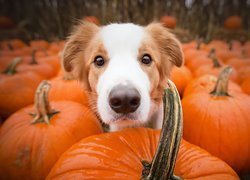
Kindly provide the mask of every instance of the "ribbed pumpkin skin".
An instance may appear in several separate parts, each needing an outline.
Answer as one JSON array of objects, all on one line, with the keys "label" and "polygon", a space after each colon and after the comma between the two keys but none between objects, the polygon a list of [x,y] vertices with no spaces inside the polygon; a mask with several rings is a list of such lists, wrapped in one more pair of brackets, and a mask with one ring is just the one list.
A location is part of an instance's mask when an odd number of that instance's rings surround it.
[{"label": "ribbed pumpkin skin", "polygon": [[229,91],[230,96],[214,97],[207,92],[191,94],[183,98],[182,103],[184,119],[184,139],[206,150],[212,154],[220,158],[226,162],[238,172],[250,172],[250,118],[249,114],[250,98],[241,92]]},{"label": "ribbed pumpkin skin", "polygon": [[187,85],[192,79],[192,74],[190,70],[185,66],[183,66],[179,68],[177,67],[173,67],[172,72],[171,70],[170,78],[175,84],[178,90],[179,94],[183,95],[184,90]]},{"label": "ribbed pumpkin skin", "polygon": [[42,77],[36,73],[32,72],[27,72],[25,73],[18,73],[10,76],[8,75],[0,75],[0,115],[1,117],[6,118],[13,113],[21,108],[33,103],[34,101],[34,97],[35,91],[38,85],[42,80]]},{"label": "ribbed pumpkin skin", "polygon": [[60,111],[59,113],[54,115],[50,120],[50,125],[43,123],[30,124],[33,117],[28,113],[34,113],[34,106],[29,106],[20,110],[8,118],[1,128],[0,135],[0,179],[20,179],[24,180],[37,179],[45,179],[53,165],[57,161],[61,154],[78,141],[83,138],[91,135],[101,133],[102,129],[95,115],[87,108],[78,103],[67,101],[62,101],[58,102],[51,102],[51,108]]},{"label": "ribbed pumpkin skin", "polygon": [[250,77],[246,79],[245,79],[241,85],[242,90],[249,95],[250,95]]},{"label": "ribbed pumpkin skin", "polygon": [[[46,179],[48,180],[53,179],[53,180],[58,179],[62,180],[71,179],[121,179],[119,180],[128,179],[140,179],[143,166],[142,165],[141,160],[151,161],[155,152],[160,133],[160,130],[155,130],[143,128],[138,128],[136,129],[126,129],[119,132],[108,133],[87,138],[82,140],[73,146],[66,152],[61,157],[53,168],[49,175]],[[236,173],[224,162],[212,156],[203,150],[195,146],[190,144],[183,140],[180,148],[175,173],[185,179],[197,179],[201,178],[206,179],[229,180],[238,179]]]},{"label": "ribbed pumpkin skin", "polygon": [[74,80],[66,80],[62,78],[64,77],[55,77],[57,78],[53,78],[50,82],[51,84],[51,88],[49,92],[49,99],[54,101],[67,100],[78,102],[84,105],[88,106],[88,98],[87,94],[80,85],[80,84],[78,81]]},{"label": "ribbed pumpkin skin", "polygon": [[[215,86],[217,81],[217,77],[216,77],[212,75],[203,75],[203,76],[196,78],[190,81],[188,85],[187,85],[183,94],[183,98],[184,97],[191,94],[198,93],[202,92],[209,93],[213,90]],[[229,83],[229,93],[230,95],[231,91],[241,92],[241,89],[239,85],[231,81]]]}]

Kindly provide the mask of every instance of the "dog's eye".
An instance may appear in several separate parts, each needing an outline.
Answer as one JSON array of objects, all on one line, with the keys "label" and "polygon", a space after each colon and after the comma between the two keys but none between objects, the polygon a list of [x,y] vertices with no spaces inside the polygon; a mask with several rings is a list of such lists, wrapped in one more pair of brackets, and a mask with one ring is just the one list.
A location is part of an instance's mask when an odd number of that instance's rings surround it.
[{"label": "dog's eye", "polygon": [[101,56],[96,56],[94,60],[94,64],[99,67],[103,66],[105,62],[103,57]]},{"label": "dog's eye", "polygon": [[141,61],[143,64],[147,64],[147,65],[151,63],[152,61],[152,59],[150,55],[149,54],[145,54],[145,56],[144,54],[141,60]]}]

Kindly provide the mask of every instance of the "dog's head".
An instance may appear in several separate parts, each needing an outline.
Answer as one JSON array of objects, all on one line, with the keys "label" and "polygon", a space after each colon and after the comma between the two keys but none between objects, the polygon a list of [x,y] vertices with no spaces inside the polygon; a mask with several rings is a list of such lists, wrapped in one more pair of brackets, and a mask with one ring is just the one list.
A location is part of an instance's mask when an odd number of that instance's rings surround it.
[{"label": "dog's head", "polygon": [[183,54],[178,40],[165,28],[161,24],[153,23],[145,27],[132,24],[111,24],[106,26],[100,27],[90,23],[83,22],[82,24],[76,27],[66,44],[63,55],[63,63],[64,69],[68,72],[72,72],[75,77],[82,82],[84,88],[92,93],[92,104],[94,104],[94,108],[104,123],[124,125],[143,123],[147,121],[152,106],[160,102],[163,90],[166,85],[166,81],[169,75],[172,65],[181,66],[183,61]]}]

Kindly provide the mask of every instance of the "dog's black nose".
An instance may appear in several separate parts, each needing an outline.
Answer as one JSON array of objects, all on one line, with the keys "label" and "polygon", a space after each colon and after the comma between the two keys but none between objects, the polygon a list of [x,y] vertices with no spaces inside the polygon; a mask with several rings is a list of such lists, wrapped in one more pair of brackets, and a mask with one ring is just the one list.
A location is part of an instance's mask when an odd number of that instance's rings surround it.
[{"label": "dog's black nose", "polygon": [[141,97],[138,91],[131,85],[116,85],[111,91],[109,95],[109,104],[112,109],[117,113],[131,113],[135,111],[139,106]]}]

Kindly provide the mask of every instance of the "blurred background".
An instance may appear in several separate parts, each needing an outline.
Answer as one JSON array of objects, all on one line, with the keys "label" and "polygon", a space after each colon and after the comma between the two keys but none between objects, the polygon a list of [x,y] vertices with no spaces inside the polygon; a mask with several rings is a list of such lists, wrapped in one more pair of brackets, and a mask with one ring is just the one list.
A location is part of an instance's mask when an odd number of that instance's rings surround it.
[{"label": "blurred background", "polygon": [[[21,0],[0,0],[0,39],[20,38],[25,41],[33,39],[45,39],[50,41],[60,39],[64,39],[68,34],[73,24],[77,23],[77,19],[82,19],[91,16],[95,17],[98,24],[105,24],[113,22],[132,22],[144,25],[154,21],[164,21],[163,16],[170,16],[176,20],[173,30],[179,37],[184,42],[188,41],[195,38],[200,37],[207,41],[218,38],[224,40],[237,39],[241,41],[246,41],[250,36],[249,30],[250,26],[249,16],[250,14],[250,0],[153,0],[77,0]],[[230,25],[225,25],[225,21],[231,16],[235,16]]]}]

